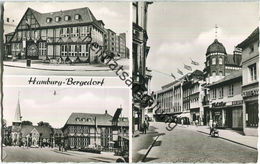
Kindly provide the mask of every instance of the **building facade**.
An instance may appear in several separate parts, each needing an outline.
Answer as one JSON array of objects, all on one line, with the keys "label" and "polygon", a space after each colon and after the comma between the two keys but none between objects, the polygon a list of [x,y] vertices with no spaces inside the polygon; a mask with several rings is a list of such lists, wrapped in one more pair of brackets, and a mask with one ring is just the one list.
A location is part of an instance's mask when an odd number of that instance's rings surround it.
[{"label": "building facade", "polygon": [[139,97],[139,95],[148,95],[148,88],[145,86],[148,86],[148,82],[150,78],[149,76],[146,76],[146,59],[148,55],[149,49],[147,45],[148,36],[147,33],[147,27],[148,5],[152,3],[150,2],[132,2],[133,15],[132,19],[133,23],[132,28],[133,26],[133,30],[132,37],[133,35],[132,50],[132,61],[133,65],[132,69],[133,79],[133,94],[133,112],[132,110],[133,121],[132,128],[133,132],[144,129],[143,128],[143,124],[145,120],[145,110],[144,110],[147,106],[147,104],[142,102],[142,97]]},{"label": "building facade", "polygon": [[72,113],[63,128],[65,147],[69,149],[77,148],[98,147],[103,151],[107,151],[112,150],[115,148],[121,148],[122,146],[127,147],[123,143],[123,139],[128,135],[129,127],[128,123],[128,119],[119,119],[117,126],[112,124],[112,116],[105,112],[104,114],[100,114],[78,113]]},{"label": "building facade", "polygon": [[244,133],[247,135],[258,135],[258,122],[259,120],[258,115],[259,111],[258,107],[259,105],[258,101],[259,89],[259,27],[253,31],[252,34],[237,46],[237,47],[242,48],[242,77],[243,75],[242,85],[243,107],[243,115],[244,113],[243,125]]},{"label": "building facade", "polygon": [[235,72],[230,75],[226,76],[222,79],[208,86],[210,93],[209,110],[206,111],[206,113],[207,121],[212,120],[217,122],[218,127],[223,128],[230,128],[242,130],[243,128],[243,112],[242,108],[243,100],[241,95],[242,77],[242,70]]},{"label": "building facade", "polygon": [[11,45],[11,54],[13,58],[26,59],[43,59],[47,60],[52,59],[59,59],[60,61],[69,62],[73,61],[78,62],[84,62],[93,63],[101,61],[93,48],[90,49],[91,43],[96,43],[103,47],[104,41],[103,35],[104,33],[104,25],[102,21],[96,19],[88,7],[78,9],[61,11],[49,13],[41,13],[29,8],[27,10],[17,26],[11,38],[7,43]]}]

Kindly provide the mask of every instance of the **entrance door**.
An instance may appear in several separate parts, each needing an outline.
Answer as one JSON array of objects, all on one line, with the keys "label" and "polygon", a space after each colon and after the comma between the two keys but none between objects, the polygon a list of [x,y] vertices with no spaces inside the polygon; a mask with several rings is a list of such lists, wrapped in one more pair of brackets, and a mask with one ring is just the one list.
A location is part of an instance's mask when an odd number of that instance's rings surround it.
[{"label": "entrance door", "polygon": [[38,48],[36,44],[34,43],[29,45],[28,45],[27,49],[27,53],[26,56],[27,54],[27,59],[38,59],[39,57],[38,52]]},{"label": "entrance door", "polygon": [[228,128],[232,128],[232,124],[233,120],[232,122],[233,118],[232,115],[232,111],[233,110],[230,109],[226,110],[226,125]]}]

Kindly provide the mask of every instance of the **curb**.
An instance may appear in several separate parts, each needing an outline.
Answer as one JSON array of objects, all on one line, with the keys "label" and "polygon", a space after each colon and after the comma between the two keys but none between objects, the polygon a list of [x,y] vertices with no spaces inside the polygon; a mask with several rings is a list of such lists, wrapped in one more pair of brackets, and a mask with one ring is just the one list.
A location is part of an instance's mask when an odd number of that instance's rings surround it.
[{"label": "curb", "polygon": [[[218,137],[218,138],[229,141],[230,142],[238,144],[252,149],[257,150],[259,150],[257,148],[244,144],[231,140],[223,137]],[[204,134],[207,134],[208,136],[208,133],[198,130],[196,131]]]},{"label": "curb", "polygon": [[145,155],[142,159],[141,162],[145,162],[144,161],[151,150],[155,143],[159,137],[160,136],[159,134],[156,138],[155,140],[154,138],[154,140],[150,146],[149,147]]},{"label": "curb", "polygon": [[32,69],[40,70],[55,71],[108,71],[111,69],[106,69],[98,70],[100,69],[96,70],[84,70],[70,69],[67,70],[65,69],[60,70],[62,69],[49,69],[43,68],[31,67],[17,66],[10,65],[6,64],[4,64],[4,66],[11,67],[21,68]]}]

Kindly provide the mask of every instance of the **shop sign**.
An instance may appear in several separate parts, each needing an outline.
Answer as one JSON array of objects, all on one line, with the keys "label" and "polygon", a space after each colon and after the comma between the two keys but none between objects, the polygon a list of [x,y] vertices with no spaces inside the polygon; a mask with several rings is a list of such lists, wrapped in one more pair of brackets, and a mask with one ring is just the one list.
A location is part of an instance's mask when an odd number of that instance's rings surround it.
[{"label": "shop sign", "polygon": [[232,101],[232,105],[239,105],[243,104],[243,100],[240,100],[236,101]]},{"label": "shop sign", "polygon": [[220,111],[216,112],[213,113],[216,115],[221,115]]},{"label": "shop sign", "polygon": [[255,89],[251,90],[245,91],[242,93],[242,97],[248,97],[257,96],[259,91],[259,89]]},{"label": "shop sign", "polygon": [[221,107],[226,106],[226,102],[215,102],[217,103],[212,103],[212,107]]}]

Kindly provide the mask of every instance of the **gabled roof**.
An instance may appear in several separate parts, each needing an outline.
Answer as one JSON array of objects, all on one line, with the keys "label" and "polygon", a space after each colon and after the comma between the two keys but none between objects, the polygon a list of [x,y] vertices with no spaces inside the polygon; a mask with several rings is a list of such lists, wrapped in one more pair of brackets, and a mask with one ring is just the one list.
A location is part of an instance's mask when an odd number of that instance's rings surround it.
[{"label": "gabled roof", "polygon": [[52,131],[50,127],[44,126],[40,126],[26,125],[22,125],[21,131],[22,135],[22,137],[25,137],[30,134],[33,129],[36,129],[39,134],[41,133],[43,138],[49,138],[51,133],[52,133]]},{"label": "gabled roof", "polygon": [[[83,7],[85,8],[81,8],[68,10],[53,12],[45,13],[41,13],[33,9],[29,8],[29,11],[30,9],[41,27],[47,27],[64,25],[83,24],[93,22],[97,22],[97,21],[93,14],[88,7]],[[76,20],[75,21],[74,17],[77,13],[78,14],[81,16],[80,19]],[[67,15],[71,17],[71,18],[69,21],[65,21],[64,16],[66,16]],[[61,18],[60,21],[56,22],[55,19],[57,16]],[[52,18],[52,19],[51,23],[47,23],[47,18]]]},{"label": "gabled roof", "polygon": [[67,121],[65,125],[90,125],[95,126],[95,117],[96,119],[96,124],[99,126],[112,126],[112,116],[108,114],[102,114],[84,113],[72,113]]},{"label": "gabled roof", "polygon": [[236,46],[243,49],[244,48],[250,44],[251,43],[255,41],[259,40],[259,27],[257,27],[246,39]]},{"label": "gabled roof", "polygon": [[208,86],[208,87],[212,87],[218,85],[220,85],[235,79],[240,78],[241,78],[241,82],[242,80],[242,70],[237,70],[239,71],[235,71],[230,74],[231,75],[226,76],[223,78],[209,85]]}]

